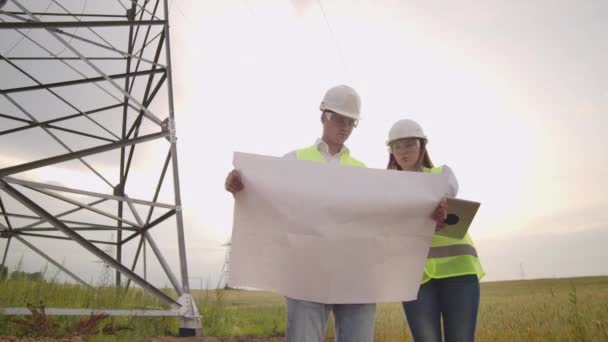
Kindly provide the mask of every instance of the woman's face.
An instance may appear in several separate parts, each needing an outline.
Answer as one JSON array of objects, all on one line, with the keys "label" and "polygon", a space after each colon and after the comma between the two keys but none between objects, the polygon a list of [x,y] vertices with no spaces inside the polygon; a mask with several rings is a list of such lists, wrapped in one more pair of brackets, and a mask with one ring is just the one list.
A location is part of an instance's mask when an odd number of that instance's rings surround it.
[{"label": "woman's face", "polygon": [[420,157],[421,147],[420,139],[416,138],[405,138],[403,139],[396,140],[390,143],[390,153],[394,156],[396,161],[403,170],[416,171],[417,164]]}]

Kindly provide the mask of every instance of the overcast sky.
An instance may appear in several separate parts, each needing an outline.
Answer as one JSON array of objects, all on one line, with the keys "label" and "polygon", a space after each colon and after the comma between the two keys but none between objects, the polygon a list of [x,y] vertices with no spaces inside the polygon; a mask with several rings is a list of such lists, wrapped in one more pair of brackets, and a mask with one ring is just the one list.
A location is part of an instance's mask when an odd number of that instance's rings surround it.
[{"label": "overcast sky", "polygon": [[[412,118],[421,123],[429,137],[431,157],[436,164],[450,164],[460,182],[460,197],[483,203],[471,231],[487,273],[487,280],[606,274],[608,254],[603,248],[608,242],[608,179],[603,175],[608,162],[608,143],[604,132],[608,124],[608,21],[607,1],[462,1],[452,4],[441,1],[422,2],[404,1],[198,1],[176,0],[171,6],[172,48],[180,172],[185,215],[190,275],[213,284],[217,281],[224,257],[223,243],[231,237],[233,198],[222,188],[234,151],[280,156],[294,149],[310,145],[321,133],[318,105],[326,88],[343,83],[351,85],[362,95],[363,119],[347,143],[353,155],[375,168],[384,168],[388,157],[384,143],[390,126],[400,118]],[[39,131],[1,139],[0,165],[12,165],[18,160],[30,160],[62,149]],[[72,167],[54,167],[31,178],[108,192],[103,183],[74,162]],[[165,143],[146,144],[134,166],[140,170],[160,169],[167,152]],[[56,101],[40,92],[37,100],[15,97],[37,116],[49,115]],[[141,198],[150,198],[159,172],[153,172],[129,185]],[[96,165],[116,181],[116,154],[96,157]],[[1,88],[18,87],[23,80],[0,62]],[[25,250],[11,255],[11,263],[22,257],[25,268],[38,269],[41,262]],[[78,98],[83,109],[112,103],[110,96]],[[63,71],[24,64],[46,80],[62,77]],[[0,35],[0,52],[6,53],[17,38]],[[0,113],[19,113],[6,99],[0,97]],[[14,56],[34,50],[24,43],[7,55]],[[166,102],[152,108],[163,120],[166,116]],[[90,263],[80,259],[77,266],[95,276]],[[50,37],[42,37],[55,52],[62,49]],[[122,38],[110,30],[106,32],[119,45]],[[171,203],[171,189],[164,189],[163,198]],[[82,1],[67,1],[77,12]],[[10,122],[0,118],[0,131]],[[163,231],[154,232],[162,240]]]}]

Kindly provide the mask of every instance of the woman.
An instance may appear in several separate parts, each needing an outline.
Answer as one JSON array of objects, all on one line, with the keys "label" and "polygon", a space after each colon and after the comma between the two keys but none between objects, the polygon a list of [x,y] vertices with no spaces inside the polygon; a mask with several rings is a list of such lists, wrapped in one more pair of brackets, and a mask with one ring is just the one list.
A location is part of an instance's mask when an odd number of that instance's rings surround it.
[{"label": "woman", "polygon": [[[484,274],[472,241],[468,233],[462,240],[440,236],[436,234],[433,239],[417,300],[402,303],[404,310],[414,341],[421,342],[442,341],[441,323],[443,320],[443,335],[446,341],[474,341],[480,294],[479,280]],[[390,154],[387,169],[419,172],[442,173],[448,176],[450,187],[446,197],[455,197],[458,190],[458,184],[452,171],[448,166],[434,167],[426,148],[428,141],[420,125],[413,120],[405,119],[396,122],[389,131],[388,145]],[[445,225],[439,224],[437,229],[441,229]]]}]

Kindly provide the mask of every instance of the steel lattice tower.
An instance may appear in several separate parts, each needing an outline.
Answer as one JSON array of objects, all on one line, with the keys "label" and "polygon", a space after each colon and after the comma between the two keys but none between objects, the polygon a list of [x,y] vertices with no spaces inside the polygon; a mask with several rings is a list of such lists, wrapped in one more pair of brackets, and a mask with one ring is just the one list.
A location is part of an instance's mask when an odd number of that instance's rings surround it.
[{"label": "steel lattice tower", "polygon": [[[191,299],[186,258],[175,127],[169,28],[169,0],[48,0],[0,0],[0,146],[7,147],[0,156],[9,156],[7,160],[0,159],[0,238],[5,241],[2,267],[11,251],[11,243],[17,243],[35,253],[83,285],[91,286],[77,274],[45,252],[45,241],[69,241],[73,247],[89,253],[116,270],[116,287],[128,287],[133,282],[168,305],[168,310],[134,311],[107,309],[107,313],[120,315],[178,316],[182,318],[181,335],[199,333],[201,328],[199,312]],[[148,247],[178,295],[175,299],[147,281],[145,265],[139,274],[135,268]],[[175,275],[150,230],[169,228],[176,237],[180,274]],[[101,183],[105,190],[82,187],[78,179],[54,179],[49,167],[72,169],[76,164]],[[134,167],[134,161],[145,146],[154,143],[154,152],[166,155],[156,169]],[[155,178],[155,184],[149,184],[151,196],[141,198],[130,186],[135,180]],[[93,310],[49,308],[47,314],[79,315]],[[24,308],[2,308],[5,314],[28,314]],[[111,241],[95,239],[100,233],[110,231],[116,238]],[[161,188],[171,194],[169,203],[160,202]],[[19,152],[35,142],[39,145],[24,157]],[[116,250],[115,258],[103,251],[108,244]],[[131,247],[135,254],[129,261],[122,252]],[[39,181],[32,177],[36,172],[45,174],[45,181]],[[62,211],[57,211],[57,201],[66,206]],[[75,219],[76,213],[86,218]]]}]

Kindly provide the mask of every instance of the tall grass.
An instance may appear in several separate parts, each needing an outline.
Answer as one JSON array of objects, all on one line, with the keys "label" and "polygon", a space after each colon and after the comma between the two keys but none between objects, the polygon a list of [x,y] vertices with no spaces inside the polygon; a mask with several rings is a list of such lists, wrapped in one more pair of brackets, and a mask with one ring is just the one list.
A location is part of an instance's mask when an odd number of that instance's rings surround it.
[{"label": "tall grass", "polygon": [[608,277],[592,277],[588,278],[533,280],[482,284],[482,300],[479,317],[477,335],[479,340],[510,341],[608,341]]},{"label": "tall grass", "polygon": [[[569,279],[555,279],[483,283],[477,334],[477,341],[608,341],[608,277],[588,277]],[[285,324],[285,306],[283,297],[270,293],[233,290],[209,290],[192,292],[202,316],[205,334],[220,337],[225,340],[232,336],[248,335],[267,336],[284,334]],[[23,307],[28,303],[44,302],[47,307],[124,308],[158,308],[163,307],[158,300],[138,289],[133,289],[126,292],[118,292],[113,288],[103,288],[89,289],[81,286],[20,279],[0,281],[0,307],[18,306]],[[116,336],[97,337],[93,340],[114,341],[140,340],[147,336],[177,335],[180,320],[173,318],[145,318],[111,317],[116,323],[130,326],[132,330],[120,333]],[[400,303],[378,304],[375,341],[412,341]],[[8,321],[8,316],[0,317],[0,335],[13,335],[18,333],[18,327]],[[334,337],[333,322],[329,322],[326,336]],[[56,318],[67,321],[77,319],[73,317]]]}]

